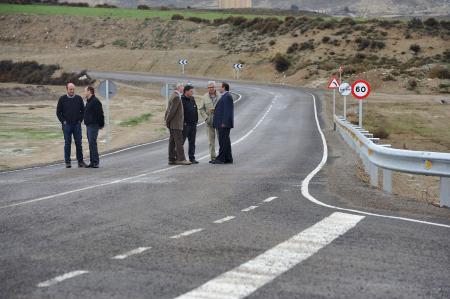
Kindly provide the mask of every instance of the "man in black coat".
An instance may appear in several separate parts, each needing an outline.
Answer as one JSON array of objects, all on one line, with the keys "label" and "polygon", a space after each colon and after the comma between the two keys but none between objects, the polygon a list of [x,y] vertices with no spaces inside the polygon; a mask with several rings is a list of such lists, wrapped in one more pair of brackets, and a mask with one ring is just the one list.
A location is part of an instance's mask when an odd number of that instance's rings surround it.
[{"label": "man in black coat", "polygon": [[81,123],[83,120],[85,107],[81,96],[75,94],[75,85],[72,83],[68,83],[66,87],[67,91],[67,94],[60,97],[57,105],[57,109],[56,113],[58,118],[61,123],[65,141],[64,152],[66,168],[71,168],[71,153],[72,135],[73,135],[76,147],[76,155],[78,163],[78,167],[87,167],[83,160],[82,141],[82,134]]},{"label": "man in black coat", "polygon": [[210,163],[217,164],[232,164],[233,162],[232,152],[231,148],[230,131],[234,126],[234,106],[233,99],[230,93],[230,88],[228,83],[223,82],[221,87],[221,91],[222,95],[220,99],[216,105],[214,114],[213,125],[216,129],[218,133],[219,147],[219,154],[214,161]]},{"label": "man in black coat", "polygon": [[97,99],[95,95],[95,91],[93,87],[90,86],[85,88],[85,97],[87,101],[84,114],[84,122],[86,126],[87,130],[87,136],[89,144],[90,158],[90,163],[87,167],[94,168],[99,168],[99,157],[97,143],[98,131],[104,127],[104,115],[101,102]]},{"label": "man in black coat", "polygon": [[198,109],[195,100],[193,96],[194,88],[192,85],[185,85],[183,94],[181,98],[183,106],[184,115],[183,138],[184,139],[183,144],[188,138],[189,147],[188,151],[189,159],[192,164],[196,164],[200,163],[195,159],[195,149],[196,135],[198,119]]}]

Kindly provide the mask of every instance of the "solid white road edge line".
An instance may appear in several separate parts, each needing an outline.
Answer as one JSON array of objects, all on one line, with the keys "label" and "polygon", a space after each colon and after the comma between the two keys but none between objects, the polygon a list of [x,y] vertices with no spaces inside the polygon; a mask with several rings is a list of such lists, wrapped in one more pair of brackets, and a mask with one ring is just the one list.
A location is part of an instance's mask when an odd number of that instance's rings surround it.
[{"label": "solid white road edge line", "polygon": [[282,243],[277,245],[251,260],[229,271],[224,273],[193,290],[176,298],[177,299],[196,299],[200,298],[207,299],[240,299],[248,296],[254,292],[316,253],[321,249],[357,225],[365,217],[357,215],[336,212]]},{"label": "solid white road edge line", "polygon": [[150,247],[139,247],[139,248],[132,250],[121,255],[118,255],[111,258],[114,259],[120,260],[125,259],[133,255],[136,255],[144,252],[152,248]]},{"label": "solid white road edge line", "polygon": [[221,219],[215,221],[212,223],[219,224],[220,224],[231,220],[237,217],[233,216],[228,216],[226,217],[225,217]]},{"label": "solid white road edge line", "polygon": [[180,234],[169,237],[172,239],[176,239],[187,236],[200,232],[204,230],[203,228],[198,228],[200,229],[195,229],[184,232]]},{"label": "solid white road edge line", "polygon": [[243,212],[247,212],[255,209],[259,207],[257,206],[251,206],[247,208],[240,210]]},{"label": "solid white road edge line", "polygon": [[67,273],[49,280],[37,284],[37,287],[43,288],[44,287],[48,287],[56,284],[65,280],[79,276],[85,274],[89,273],[89,271],[79,270],[80,271],[75,271]]},{"label": "solid white road edge line", "polygon": [[314,105],[314,113],[317,126],[319,132],[322,140],[323,148],[323,156],[321,161],[317,167],[302,181],[301,188],[302,195],[307,199],[312,202],[318,205],[329,208],[337,210],[344,211],[366,215],[371,216],[405,221],[423,224],[442,227],[450,228],[450,225],[448,225],[437,223],[425,221],[402,217],[392,216],[373,213],[352,209],[348,209],[326,204],[318,200],[312,196],[309,192],[309,183],[314,177],[323,167],[326,163],[328,156],[328,149],[326,140],[321,128],[318,116],[316,103],[316,99],[314,95],[310,93],[307,93],[312,96]]},{"label": "solid white road edge line", "polygon": [[263,202],[268,203],[278,198],[279,197],[270,197],[264,200],[263,201]]}]

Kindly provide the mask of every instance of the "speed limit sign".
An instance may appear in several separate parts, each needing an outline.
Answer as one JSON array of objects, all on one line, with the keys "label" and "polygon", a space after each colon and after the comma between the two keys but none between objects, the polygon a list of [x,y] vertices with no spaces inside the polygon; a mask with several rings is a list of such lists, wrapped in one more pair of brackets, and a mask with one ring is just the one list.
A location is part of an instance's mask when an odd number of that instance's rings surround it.
[{"label": "speed limit sign", "polygon": [[360,100],[361,100],[368,97],[370,93],[371,89],[370,85],[367,81],[363,80],[358,80],[354,82],[352,86],[352,95],[356,98]]}]

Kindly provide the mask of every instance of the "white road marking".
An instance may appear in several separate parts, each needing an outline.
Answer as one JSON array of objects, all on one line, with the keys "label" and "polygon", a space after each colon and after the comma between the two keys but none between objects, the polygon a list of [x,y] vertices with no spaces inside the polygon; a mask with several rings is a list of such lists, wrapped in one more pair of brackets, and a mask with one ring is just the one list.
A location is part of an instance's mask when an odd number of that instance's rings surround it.
[{"label": "white road marking", "polygon": [[172,239],[176,239],[187,236],[200,232],[204,230],[203,228],[198,228],[200,229],[195,229],[184,232],[180,234],[169,237]]},{"label": "white road marking", "polygon": [[336,210],[345,211],[355,213],[383,218],[399,220],[429,225],[441,227],[450,228],[450,225],[448,225],[437,223],[425,221],[402,217],[371,213],[353,209],[348,209],[326,204],[318,200],[312,196],[309,192],[309,183],[314,177],[323,167],[326,164],[328,156],[328,149],[325,137],[322,131],[318,117],[316,102],[316,99],[314,95],[310,93],[307,93],[313,97],[315,119],[318,130],[322,139],[323,149],[323,156],[321,161],[317,167],[302,181],[301,188],[302,195],[307,199],[312,202],[318,205]]},{"label": "white road marking", "polygon": [[144,252],[152,248],[150,247],[139,247],[139,248],[132,250],[121,255],[118,255],[111,258],[114,259],[120,260],[124,259],[130,257],[130,256],[139,254]]},{"label": "white road marking", "polygon": [[267,203],[272,201],[278,198],[279,197],[270,197],[264,200],[262,201],[266,203]]},{"label": "white road marking", "polygon": [[89,273],[89,271],[79,270],[80,271],[75,271],[67,273],[49,280],[40,283],[36,286],[41,288],[44,287],[48,287],[56,284],[65,280],[79,276],[85,274]]},{"label": "white road marking", "polygon": [[365,216],[361,216],[336,212],[286,241],[272,248],[251,260],[229,271],[224,273],[193,290],[176,298],[177,299],[196,299],[200,298],[207,299],[215,299],[219,298],[228,299],[238,299],[246,297],[311,256],[340,236],[357,225]]},{"label": "white road marking", "polygon": [[240,210],[243,212],[247,212],[255,209],[259,207],[257,206],[251,206],[247,208]]},{"label": "white road marking", "polygon": [[227,217],[214,221],[214,223],[219,224],[229,221],[235,218],[235,216],[227,216]]}]

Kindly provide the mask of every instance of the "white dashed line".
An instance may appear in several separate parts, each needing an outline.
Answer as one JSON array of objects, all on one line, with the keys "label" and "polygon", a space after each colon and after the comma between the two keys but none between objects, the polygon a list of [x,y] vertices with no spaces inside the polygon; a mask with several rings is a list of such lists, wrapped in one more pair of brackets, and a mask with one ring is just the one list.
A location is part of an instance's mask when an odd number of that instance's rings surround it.
[{"label": "white dashed line", "polygon": [[124,259],[130,256],[139,254],[144,252],[152,248],[150,247],[140,247],[136,249],[135,249],[121,255],[118,255],[111,258],[119,260]]},{"label": "white dashed line", "polygon": [[176,239],[187,236],[200,232],[204,230],[205,229],[201,228],[199,229],[195,229],[181,233],[181,234],[176,235],[169,237],[172,239]]},{"label": "white dashed line", "polygon": [[36,286],[41,288],[44,287],[49,287],[65,280],[79,276],[84,274],[89,273],[89,271],[79,270],[80,271],[75,271],[67,273],[49,280],[40,283]]},{"label": "white dashed line", "polygon": [[243,212],[247,212],[255,209],[259,207],[257,206],[251,206],[247,208],[240,210]]},{"label": "white dashed line", "polygon": [[365,217],[363,216],[355,215],[336,212],[286,241],[270,249],[264,253],[249,261],[229,271],[222,274],[199,287],[176,298],[179,299],[188,299],[192,298],[213,299],[240,299],[246,297],[303,261],[309,258],[331,242],[351,229],[360,221]]},{"label": "white dashed line", "polygon": [[270,197],[264,200],[262,201],[266,203],[267,203],[272,201],[278,198],[279,197]]},{"label": "white dashed line", "polygon": [[219,224],[229,221],[235,218],[235,216],[227,216],[227,217],[214,221],[214,223]]}]

